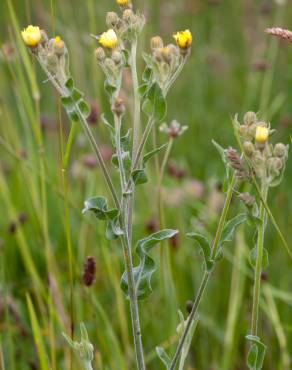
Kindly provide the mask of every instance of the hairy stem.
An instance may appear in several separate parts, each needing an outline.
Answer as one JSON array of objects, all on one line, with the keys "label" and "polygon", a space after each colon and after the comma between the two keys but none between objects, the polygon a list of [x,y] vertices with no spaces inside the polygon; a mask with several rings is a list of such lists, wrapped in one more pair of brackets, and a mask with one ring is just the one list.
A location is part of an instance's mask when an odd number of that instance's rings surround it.
[{"label": "hairy stem", "polygon": [[[195,320],[198,309],[207,285],[210,277],[213,271],[208,272],[206,269],[203,276],[196,296],[193,305],[192,310],[188,318],[186,326],[178,345],[174,356],[171,363],[169,370],[174,370],[190,330],[193,322]],[[233,193],[233,189],[235,184],[235,176],[233,175],[226,197],[224,206],[222,211],[217,229],[212,248],[211,259],[214,259],[217,253],[219,247],[219,243],[226,220],[230,205]]]},{"label": "hairy stem", "polygon": [[[266,214],[265,208],[263,202],[261,202],[260,209],[260,216],[261,224],[258,229],[257,248],[257,256],[256,261],[254,281],[253,298],[252,314],[251,333],[253,336],[257,336],[258,323],[259,305],[260,296],[261,280],[262,264],[264,245],[265,222]],[[262,183],[262,197],[266,202],[268,189],[266,185]]]}]

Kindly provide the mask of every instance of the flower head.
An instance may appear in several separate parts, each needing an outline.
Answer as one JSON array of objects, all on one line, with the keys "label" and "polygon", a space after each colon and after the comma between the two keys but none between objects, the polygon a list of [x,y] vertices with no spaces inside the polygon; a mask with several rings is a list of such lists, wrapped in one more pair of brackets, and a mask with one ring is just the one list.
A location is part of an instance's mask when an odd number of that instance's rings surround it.
[{"label": "flower head", "polygon": [[38,26],[34,26],[30,25],[22,31],[21,34],[24,41],[27,46],[33,46],[31,47],[37,46],[41,39],[41,32],[39,27]]},{"label": "flower head", "polygon": [[180,31],[174,34],[173,36],[178,46],[182,49],[187,49],[191,46],[192,42],[192,35],[190,31],[188,29],[184,31]]},{"label": "flower head", "polygon": [[129,4],[131,2],[128,0],[116,0],[118,5],[123,6],[125,6]]},{"label": "flower head", "polygon": [[99,42],[103,47],[107,48],[112,49],[116,47],[118,43],[118,39],[116,34],[114,30],[113,29],[109,29],[109,30],[101,34],[100,39],[99,37]]},{"label": "flower head", "polygon": [[255,138],[256,142],[259,143],[265,143],[267,140],[269,136],[269,129],[266,127],[262,126],[258,126],[256,129]]}]

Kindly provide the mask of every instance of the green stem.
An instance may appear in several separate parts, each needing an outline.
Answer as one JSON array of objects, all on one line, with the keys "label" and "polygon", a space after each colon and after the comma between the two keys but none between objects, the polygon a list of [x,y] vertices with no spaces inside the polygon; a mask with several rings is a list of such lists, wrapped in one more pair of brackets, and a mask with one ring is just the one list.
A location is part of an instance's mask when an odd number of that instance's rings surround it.
[{"label": "green stem", "polygon": [[[189,315],[185,329],[181,337],[174,356],[172,360],[170,365],[169,370],[174,370],[177,362],[179,358],[184,345],[187,338],[193,322],[195,320],[198,309],[207,285],[212,272],[208,272],[206,269],[203,276],[200,284],[199,289],[195,298],[191,313]],[[233,189],[236,181],[235,176],[233,175],[226,197],[224,206],[222,211],[217,229],[212,248],[211,259],[214,259],[217,253],[219,247],[219,243],[226,220],[230,205],[233,193]]]},{"label": "green stem", "polygon": [[173,144],[173,138],[171,137],[168,143],[167,148],[165,152],[159,173],[158,185],[157,185],[158,211],[160,227],[163,228],[164,226],[163,208],[161,192],[162,192],[162,183],[165,171],[165,170]]},{"label": "green stem", "polygon": [[145,370],[145,366],[143,350],[142,338],[140,322],[139,315],[139,310],[136,291],[133,271],[133,267],[131,251],[131,246],[127,237],[125,242],[125,240],[123,237],[123,251],[126,270],[127,275],[129,296],[132,326],[134,341],[135,351],[137,366],[138,370]]},{"label": "green stem", "polygon": [[[106,166],[101,154],[99,147],[94,137],[88,124],[86,119],[80,110],[77,104],[75,104],[75,107],[84,130],[87,137],[93,149],[103,173],[106,182],[114,201],[116,207],[120,210],[120,206],[117,194]],[[66,92],[63,86],[60,85],[56,79],[48,70],[45,65],[42,61],[40,57],[36,57],[47,76],[61,96],[66,95]]]},{"label": "green stem", "polygon": [[[264,205],[261,201],[260,209],[260,213],[259,218],[260,216],[261,224],[258,229],[257,250],[257,256],[256,261],[254,282],[253,297],[252,317],[251,332],[252,336],[257,336],[258,323],[259,307],[261,280],[262,264],[264,245],[265,222],[266,214]],[[266,202],[268,189],[267,185],[262,184],[262,197]]]}]

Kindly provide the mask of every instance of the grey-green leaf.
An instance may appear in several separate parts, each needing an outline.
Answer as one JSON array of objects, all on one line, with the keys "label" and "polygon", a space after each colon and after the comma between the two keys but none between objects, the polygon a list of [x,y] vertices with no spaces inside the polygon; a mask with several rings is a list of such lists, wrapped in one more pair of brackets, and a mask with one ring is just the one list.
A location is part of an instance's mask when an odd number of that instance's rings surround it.
[{"label": "grey-green leaf", "polygon": [[[152,291],[151,284],[151,279],[152,275],[156,269],[155,263],[153,259],[149,256],[149,252],[151,251],[153,247],[162,241],[170,238],[177,234],[178,230],[166,229],[155,233],[141,240],[137,243],[136,252],[139,258],[139,265],[133,268],[135,286],[138,299],[143,299],[149,296]],[[122,275],[121,281],[121,285],[122,289],[128,297],[128,279],[126,271]]]},{"label": "grey-green leaf", "polygon": [[136,169],[138,170],[134,170],[131,175],[133,181],[135,185],[140,185],[146,183],[148,180],[147,176],[144,170],[145,169]]},{"label": "grey-green leaf", "polygon": [[210,244],[208,240],[204,235],[194,232],[187,234],[187,237],[195,240],[198,244],[199,245],[203,255],[206,269],[209,271],[213,268],[214,263],[215,262],[211,260],[211,248]]},{"label": "grey-green leaf", "polygon": [[156,352],[158,356],[165,366],[167,370],[169,369],[171,364],[171,360],[170,358],[162,347],[156,347]]},{"label": "grey-green leaf", "polygon": [[261,370],[263,366],[266,350],[266,345],[265,345],[261,342],[259,337],[250,335],[247,335],[246,338],[247,339],[251,342],[251,346],[248,354],[247,361],[247,365],[250,370]]},{"label": "grey-green leaf", "polygon": [[242,214],[239,214],[227,222],[225,225],[221,236],[220,243],[221,247],[225,242],[231,242],[234,236],[235,231],[236,227],[243,223],[247,220],[247,217],[245,213],[240,213]]},{"label": "grey-green leaf", "polygon": [[[257,247],[255,247],[250,251],[249,260],[249,261],[252,267],[255,268],[256,264],[257,256]],[[268,252],[266,248],[263,248],[262,263],[262,268],[266,268],[268,266],[269,262]]]},{"label": "grey-green leaf", "polygon": [[85,201],[85,206],[83,210],[83,213],[90,211],[92,211],[99,220],[106,221],[106,235],[107,239],[112,240],[116,239],[123,234],[118,222],[119,210],[114,208],[112,209],[108,209],[107,199],[103,197],[92,197]]},{"label": "grey-green leaf", "polygon": [[143,168],[147,162],[154,156],[157,154],[169,144],[166,143],[159,147],[149,152],[143,156],[142,162]]},{"label": "grey-green leaf", "polygon": [[145,113],[150,117],[154,117],[157,121],[161,121],[165,116],[166,115],[167,107],[166,101],[162,91],[159,85],[155,81],[150,88],[147,93],[147,97],[144,102],[142,108]]}]

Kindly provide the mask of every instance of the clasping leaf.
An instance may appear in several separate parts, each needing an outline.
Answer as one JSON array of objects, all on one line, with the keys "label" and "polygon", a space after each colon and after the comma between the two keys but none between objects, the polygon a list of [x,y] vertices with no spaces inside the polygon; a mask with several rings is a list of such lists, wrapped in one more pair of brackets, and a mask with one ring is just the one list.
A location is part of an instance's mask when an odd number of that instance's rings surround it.
[{"label": "clasping leaf", "polygon": [[[179,232],[176,230],[166,229],[155,233],[145,238],[138,241],[136,249],[136,252],[139,258],[139,266],[134,267],[133,271],[134,277],[135,287],[138,299],[143,299],[149,296],[152,291],[151,284],[151,275],[155,272],[156,268],[154,260],[149,256],[149,252],[151,251],[153,247],[162,241],[170,238]],[[122,289],[128,297],[128,279],[126,271],[122,275],[121,281],[121,285]]]}]

